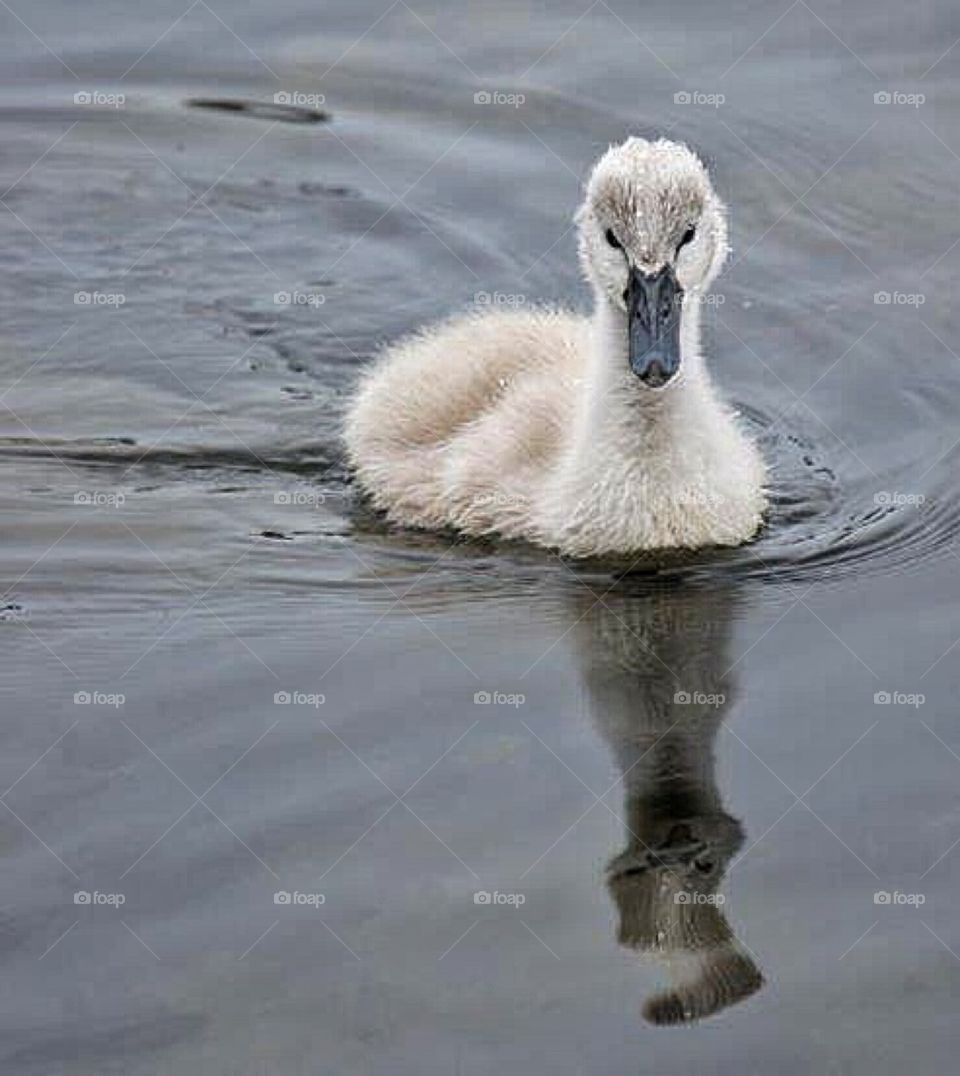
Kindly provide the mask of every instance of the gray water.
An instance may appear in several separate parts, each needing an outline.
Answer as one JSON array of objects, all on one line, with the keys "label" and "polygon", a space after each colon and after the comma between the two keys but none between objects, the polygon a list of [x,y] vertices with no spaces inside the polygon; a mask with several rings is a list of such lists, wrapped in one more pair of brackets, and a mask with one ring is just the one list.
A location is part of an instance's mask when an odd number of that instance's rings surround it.
[{"label": "gray water", "polygon": [[[3,532],[0,929],[3,1073],[328,1074],[898,1073],[952,1068],[960,967],[955,884],[960,868],[960,734],[956,722],[958,460],[957,209],[960,17],[944,3],[622,4],[393,3],[127,4],[12,1],[0,9],[0,504]],[[381,343],[434,317],[484,301],[585,303],[569,224],[592,160],[626,133],[680,137],[703,153],[730,208],[734,252],[706,316],[712,371],[763,444],[775,478],[770,526],[752,547],[658,563],[578,565],[529,548],[391,532],[358,504],[343,466],[337,428],[355,376]],[[273,106],[278,91],[325,97],[290,100],[319,114]],[[250,106],[194,108],[196,98]]]}]

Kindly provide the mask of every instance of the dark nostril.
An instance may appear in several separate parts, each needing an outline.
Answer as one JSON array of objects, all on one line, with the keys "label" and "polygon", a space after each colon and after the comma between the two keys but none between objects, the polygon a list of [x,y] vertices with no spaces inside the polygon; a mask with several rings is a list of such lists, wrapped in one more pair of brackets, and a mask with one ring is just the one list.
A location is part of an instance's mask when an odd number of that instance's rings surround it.
[{"label": "dark nostril", "polygon": [[625,303],[628,301],[629,289],[625,288],[622,293],[622,298]]}]

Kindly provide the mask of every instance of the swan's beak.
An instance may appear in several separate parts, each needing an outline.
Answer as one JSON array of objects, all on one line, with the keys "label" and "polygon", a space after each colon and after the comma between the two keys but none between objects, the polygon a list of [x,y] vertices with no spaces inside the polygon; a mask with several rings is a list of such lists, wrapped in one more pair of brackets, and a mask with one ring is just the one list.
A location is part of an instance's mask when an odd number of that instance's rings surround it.
[{"label": "swan's beak", "polygon": [[644,274],[631,265],[627,293],[629,348],[629,361],[632,371],[646,384],[654,388],[664,386],[676,373],[680,364],[680,314],[683,291],[671,267],[667,265],[654,274]]}]

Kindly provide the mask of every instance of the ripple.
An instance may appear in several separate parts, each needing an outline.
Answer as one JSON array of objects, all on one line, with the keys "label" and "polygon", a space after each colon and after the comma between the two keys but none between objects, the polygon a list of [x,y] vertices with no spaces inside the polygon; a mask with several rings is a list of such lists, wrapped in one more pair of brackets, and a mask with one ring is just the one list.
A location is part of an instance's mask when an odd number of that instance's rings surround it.
[{"label": "ripple", "polygon": [[[901,458],[882,474],[854,470],[847,455],[837,459],[802,426],[742,404],[739,413],[762,447],[770,473],[770,508],[763,530],[754,541],[738,548],[644,554],[639,557],[571,560],[523,542],[465,538],[453,532],[429,533],[397,529],[369,508],[361,493],[352,485],[336,436],[278,451],[217,448],[185,445],[174,449],[144,448],[121,438],[46,442],[25,438],[0,439],[0,456],[44,456],[101,466],[111,464],[148,473],[161,483],[222,483],[225,475],[240,473],[267,481],[274,472],[297,474],[302,480],[321,479],[327,495],[338,492],[348,539],[371,558],[370,571],[377,579],[406,578],[428,571],[447,582],[457,577],[456,593],[463,600],[466,590],[488,595],[491,586],[539,585],[563,570],[585,583],[627,576],[641,588],[644,578],[657,585],[666,579],[717,582],[736,579],[777,586],[842,579],[853,573],[893,573],[949,553],[960,525],[960,503],[945,460],[938,473],[930,468],[925,487],[897,496],[898,477],[916,473],[919,459]],[[343,581],[347,587],[364,583],[357,578]]]},{"label": "ripple", "polygon": [[[639,557],[575,561],[562,558],[562,564],[586,584],[629,575],[634,586],[659,585],[666,579],[713,582],[736,579],[768,585],[791,585],[838,580],[854,573],[890,574],[949,553],[960,524],[960,500],[946,472],[937,481],[931,473],[926,488],[917,491],[914,479],[907,503],[879,504],[881,489],[897,490],[897,477],[916,469],[917,460],[901,459],[883,475],[853,473],[845,459],[835,459],[806,429],[742,404],[740,414],[759,442],[769,465],[771,506],[763,530],[754,541],[740,547],[644,554]],[[449,552],[433,571],[472,571],[494,562],[502,572],[509,564],[512,581],[556,573],[561,558],[523,543],[467,540],[451,535],[404,534],[388,527],[361,504],[356,510],[355,525],[371,540],[379,534],[378,557],[392,559],[402,572],[412,559],[432,564],[443,549]]]},{"label": "ripple", "polygon": [[757,542],[732,552],[734,572],[756,579],[781,582],[822,581],[856,572],[893,573],[948,551],[960,525],[960,502],[951,486],[930,473],[926,489],[916,489],[916,479],[910,479],[910,493],[894,503],[886,503],[898,486],[898,478],[923,461],[900,458],[882,474],[850,472],[844,460],[832,460],[830,452],[802,431],[773,422],[760,411],[743,409],[744,417],[753,428],[769,463],[772,481],[770,517]]}]

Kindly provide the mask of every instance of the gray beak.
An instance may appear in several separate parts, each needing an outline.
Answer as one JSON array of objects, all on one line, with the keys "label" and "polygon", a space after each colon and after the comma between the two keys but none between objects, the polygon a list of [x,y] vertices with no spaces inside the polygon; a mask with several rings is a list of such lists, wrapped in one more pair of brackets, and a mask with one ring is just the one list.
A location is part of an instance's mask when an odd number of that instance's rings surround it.
[{"label": "gray beak", "polygon": [[680,364],[680,314],[683,291],[671,266],[665,266],[656,273],[647,276],[631,265],[627,293],[629,348],[629,361],[632,371],[646,384],[652,387],[662,387],[676,374]]}]

